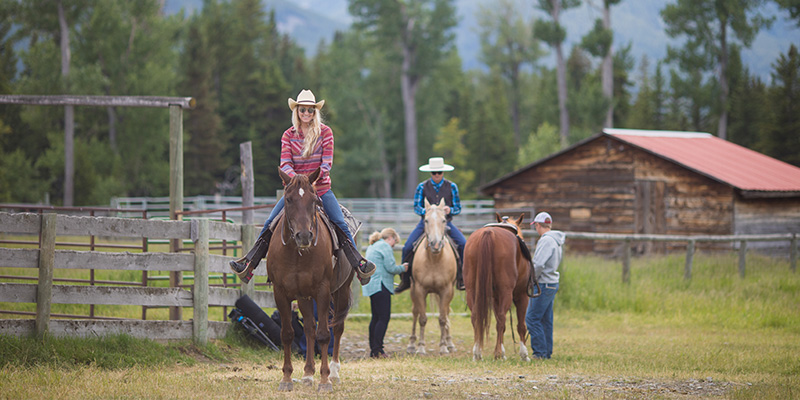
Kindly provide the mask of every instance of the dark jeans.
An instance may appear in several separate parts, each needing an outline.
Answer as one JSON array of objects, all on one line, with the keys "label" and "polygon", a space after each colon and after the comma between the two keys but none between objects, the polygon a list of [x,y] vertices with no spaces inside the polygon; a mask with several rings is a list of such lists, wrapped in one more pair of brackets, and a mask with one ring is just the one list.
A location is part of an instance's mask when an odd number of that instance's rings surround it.
[{"label": "dark jeans", "polygon": [[381,291],[370,296],[372,317],[369,326],[369,334],[370,356],[375,356],[384,352],[384,340],[391,314],[391,299],[392,295],[382,284]]},{"label": "dark jeans", "polygon": [[[338,226],[348,237],[355,246],[356,243],[346,223],[338,201],[332,190],[329,190],[320,197],[325,212],[332,222]],[[263,235],[273,221],[284,207],[284,199],[282,196],[273,208],[259,236]]]},{"label": "dark jeans", "polygon": [[527,328],[530,334],[530,340],[534,357],[550,359],[553,351],[553,306],[555,297],[559,287],[559,283],[540,283],[541,295],[537,297],[530,298],[525,320]]}]

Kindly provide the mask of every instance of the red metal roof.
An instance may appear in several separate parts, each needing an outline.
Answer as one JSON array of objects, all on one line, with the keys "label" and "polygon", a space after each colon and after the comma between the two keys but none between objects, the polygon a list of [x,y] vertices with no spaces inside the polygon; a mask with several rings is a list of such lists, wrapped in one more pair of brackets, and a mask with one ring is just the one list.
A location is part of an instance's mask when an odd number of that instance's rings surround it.
[{"label": "red metal roof", "polygon": [[706,133],[617,129],[603,129],[605,133],[617,139],[665,158],[714,179],[742,190],[753,191],[800,191],[800,168]]}]

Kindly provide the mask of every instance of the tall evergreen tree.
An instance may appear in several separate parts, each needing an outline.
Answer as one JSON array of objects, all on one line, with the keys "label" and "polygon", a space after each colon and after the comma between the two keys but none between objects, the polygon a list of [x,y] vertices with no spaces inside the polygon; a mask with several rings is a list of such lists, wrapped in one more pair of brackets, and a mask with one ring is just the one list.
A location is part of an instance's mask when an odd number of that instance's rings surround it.
[{"label": "tall evergreen tree", "polygon": [[561,12],[573,7],[580,5],[580,0],[538,0],[536,7],[546,13],[552,19],[549,21],[538,21],[534,27],[534,35],[554,49],[556,54],[558,99],[559,111],[559,122],[562,148],[569,144],[570,120],[567,105],[567,99],[568,93],[566,75],[566,65],[563,54],[562,44],[566,37],[566,31],[560,23]]},{"label": "tall evergreen tree", "polygon": [[760,146],[768,155],[800,167],[800,55],[797,48],[793,43],[786,54],[781,55],[773,65],[774,71],[771,75],[773,84],[769,91],[770,107],[773,112],[773,117],[764,134]]},{"label": "tall evergreen tree", "polygon": [[521,75],[525,66],[535,66],[539,59],[543,54],[538,41],[532,35],[532,24],[525,22],[519,12],[521,6],[517,0],[496,0],[490,4],[481,6],[477,15],[478,23],[480,28],[481,48],[481,61],[491,68],[498,68],[505,81],[508,95],[515,143],[518,147],[522,145],[521,134],[521,102],[523,90]]},{"label": "tall evergreen tree", "polygon": [[404,130],[406,162],[406,174],[404,193],[405,197],[412,197],[418,183],[417,177],[418,157],[417,92],[422,81],[440,61],[444,52],[452,46],[453,36],[449,30],[456,25],[455,12],[452,0],[432,0],[416,1],[400,0],[392,1],[370,0],[350,0],[349,10],[356,20],[355,27],[369,33],[374,34],[381,46],[393,50],[397,61],[401,66],[400,77],[400,86],[404,109]]},{"label": "tall evergreen tree", "polygon": [[[661,14],[667,26],[667,34],[674,38],[685,36],[687,40],[683,51],[670,47],[670,59],[687,57],[695,58],[700,71],[716,71],[719,88],[718,98],[720,113],[718,119],[717,136],[723,139],[727,139],[729,80],[728,68],[730,47],[734,42],[732,38],[738,39],[739,43],[745,47],[749,47],[760,29],[770,26],[772,19],[764,17],[758,10],[767,0],[679,0],[674,4],[669,4],[662,10]],[[685,71],[690,74],[694,73],[694,69]]]},{"label": "tall evergreen tree", "polygon": [[199,17],[195,17],[189,25],[184,46],[181,65],[185,68],[184,79],[179,88],[179,92],[184,96],[192,96],[196,102],[196,108],[187,113],[185,130],[188,137],[185,147],[184,157],[185,171],[184,183],[186,195],[197,195],[214,193],[216,189],[215,184],[224,184],[224,172],[226,165],[223,161],[223,153],[224,147],[219,137],[221,121],[216,111],[217,105],[216,95],[211,86],[212,64],[201,61],[210,59],[208,40],[201,29]]}]

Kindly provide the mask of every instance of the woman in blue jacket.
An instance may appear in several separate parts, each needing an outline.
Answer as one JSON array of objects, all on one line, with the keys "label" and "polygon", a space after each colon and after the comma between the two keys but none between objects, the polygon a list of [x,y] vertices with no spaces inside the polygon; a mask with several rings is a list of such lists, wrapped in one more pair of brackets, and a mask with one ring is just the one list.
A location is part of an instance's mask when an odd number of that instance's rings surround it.
[{"label": "woman in blue jacket", "polygon": [[370,358],[386,358],[387,356],[383,348],[384,338],[391,315],[391,297],[394,292],[394,276],[406,271],[407,264],[397,265],[394,257],[393,246],[399,243],[400,239],[396,231],[391,228],[386,228],[379,232],[373,232],[369,238],[370,244],[366,251],[366,259],[376,264],[376,270],[370,281],[362,287],[362,295],[370,297],[372,317],[369,326]]}]

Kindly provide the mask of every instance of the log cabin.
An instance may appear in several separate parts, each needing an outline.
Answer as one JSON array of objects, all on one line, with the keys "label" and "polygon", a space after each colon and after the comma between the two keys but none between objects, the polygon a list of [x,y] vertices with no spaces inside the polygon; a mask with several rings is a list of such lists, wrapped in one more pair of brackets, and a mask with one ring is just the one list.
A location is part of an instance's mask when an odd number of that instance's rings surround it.
[{"label": "log cabin", "polygon": [[[481,186],[480,192],[493,198],[497,209],[528,209],[533,213],[547,210],[553,217],[555,230],[583,232],[700,235],[726,235],[800,232],[800,168],[706,133],[617,129],[606,129],[600,133]],[[578,252],[613,253],[620,247],[619,242],[581,240],[570,243],[569,249]],[[634,250],[640,253],[685,247],[685,243],[658,243],[635,244]],[[750,246],[768,251],[789,248],[788,242],[755,242]],[[706,243],[705,248],[735,248],[739,243]]]}]

